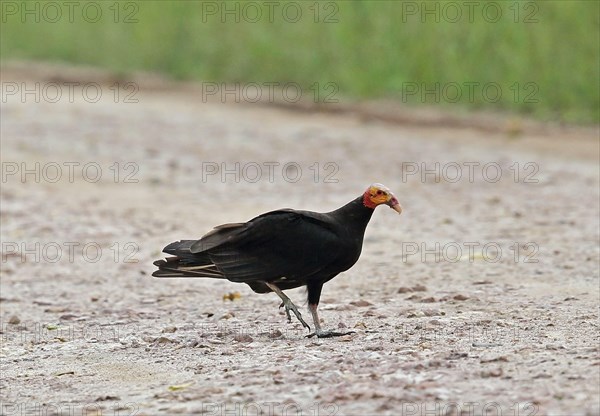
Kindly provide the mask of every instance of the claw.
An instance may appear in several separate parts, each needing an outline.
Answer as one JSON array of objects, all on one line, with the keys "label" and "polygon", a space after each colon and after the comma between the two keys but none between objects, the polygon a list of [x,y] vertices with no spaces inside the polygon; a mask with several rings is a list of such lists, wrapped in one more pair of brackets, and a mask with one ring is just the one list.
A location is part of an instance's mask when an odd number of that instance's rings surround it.
[{"label": "claw", "polygon": [[290,310],[294,313],[298,320],[302,323],[303,327],[307,328],[310,332],[310,327],[303,319],[300,313],[297,308],[291,300],[284,294],[280,288],[273,284],[265,281],[264,284],[268,287],[274,292],[282,299],[282,302],[278,308],[285,307],[285,311],[289,322],[291,322]]},{"label": "claw", "polygon": [[310,327],[303,319],[301,314],[295,305],[290,301],[288,302],[284,302],[281,304],[285,307],[285,311],[288,319],[288,322],[291,322],[291,319],[290,310],[295,314],[296,318],[300,321],[302,325],[310,331]]},{"label": "claw", "polygon": [[[286,306],[285,312],[287,316],[288,322],[291,322],[291,316],[289,312],[289,310]],[[279,309],[283,308],[285,305],[285,303],[283,302],[279,305]]]}]

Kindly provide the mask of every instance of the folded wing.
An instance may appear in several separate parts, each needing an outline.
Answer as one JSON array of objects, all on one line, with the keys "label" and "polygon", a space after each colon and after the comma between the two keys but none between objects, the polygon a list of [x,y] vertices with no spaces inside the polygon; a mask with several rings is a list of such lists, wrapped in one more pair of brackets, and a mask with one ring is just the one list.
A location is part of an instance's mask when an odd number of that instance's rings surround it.
[{"label": "folded wing", "polygon": [[[280,210],[264,214],[246,223],[225,224],[217,227],[197,241],[186,240],[170,244],[163,251],[178,257],[176,270],[188,273],[187,276],[226,278],[235,282],[251,282],[259,280],[272,280],[282,278],[294,280],[317,274],[333,262],[340,253],[340,236],[336,234],[335,229],[322,214],[290,210]],[[158,267],[173,269],[172,259],[162,260]]]}]

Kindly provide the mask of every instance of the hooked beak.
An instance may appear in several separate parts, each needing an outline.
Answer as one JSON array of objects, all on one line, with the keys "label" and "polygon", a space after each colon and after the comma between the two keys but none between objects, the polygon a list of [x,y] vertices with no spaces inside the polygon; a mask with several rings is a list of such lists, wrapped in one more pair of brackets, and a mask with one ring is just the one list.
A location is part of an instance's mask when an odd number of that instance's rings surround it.
[{"label": "hooked beak", "polygon": [[402,213],[402,208],[399,202],[395,196],[393,196],[387,203],[390,207],[400,214]]}]

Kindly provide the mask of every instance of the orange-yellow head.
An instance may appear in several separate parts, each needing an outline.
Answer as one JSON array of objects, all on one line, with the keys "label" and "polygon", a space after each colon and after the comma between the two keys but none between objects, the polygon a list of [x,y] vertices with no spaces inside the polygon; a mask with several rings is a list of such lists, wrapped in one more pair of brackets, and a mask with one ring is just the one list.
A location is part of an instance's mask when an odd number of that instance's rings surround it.
[{"label": "orange-yellow head", "polygon": [[380,205],[385,204],[389,206],[400,214],[402,212],[402,208],[399,202],[392,192],[385,186],[379,183],[374,183],[368,187],[363,196],[363,204],[367,207],[373,209]]}]

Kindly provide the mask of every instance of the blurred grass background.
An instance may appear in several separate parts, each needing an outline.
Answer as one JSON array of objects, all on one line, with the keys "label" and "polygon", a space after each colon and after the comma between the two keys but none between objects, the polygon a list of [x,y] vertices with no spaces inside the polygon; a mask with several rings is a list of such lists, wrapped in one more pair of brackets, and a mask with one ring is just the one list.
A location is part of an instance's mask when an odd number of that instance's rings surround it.
[{"label": "blurred grass background", "polygon": [[[495,22],[486,21],[482,12],[488,1],[476,2],[470,23],[466,2],[455,1],[463,15],[456,24],[452,22],[456,13],[446,2],[360,1],[291,2],[301,6],[302,17],[292,24],[295,9],[288,10],[288,20],[282,14],[287,1],[276,2],[272,22],[267,18],[268,6],[262,1],[252,2],[261,9],[263,16],[254,23],[255,10],[241,2],[186,1],[100,2],[103,17],[93,24],[81,17],[86,1],[79,2],[70,23],[67,6],[62,7],[62,17],[53,23],[54,11],[49,8],[43,13],[44,2],[8,2],[2,0],[1,60],[22,59],[60,61],[96,65],[125,74],[134,70],[156,71],[180,79],[226,82],[297,82],[307,90],[317,81],[321,86],[333,81],[340,88],[337,96],[345,99],[392,98],[415,104],[436,102],[434,95],[402,95],[407,83],[416,83],[419,89],[458,83],[464,95],[454,104],[441,95],[439,102],[453,108],[497,110],[528,115],[536,118],[588,124],[600,122],[600,1],[495,1],[503,15]],[[497,83],[503,95],[496,103],[487,98],[475,86],[473,100],[466,96],[468,82]],[[21,16],[24,3],[32,10],[40,3],[39,24],[34,15]],[[238,7],[240,18],[237,23],[235,13],[221,17],[222,9],[233,10]],[[423,7],[440,10],[438,14],[421,15]],[[455,90],[449,89],[447,94],[454,99]],[[495,6],[487,16],[495,17]],[[12,4],[20,9],[13,14]]]}]

